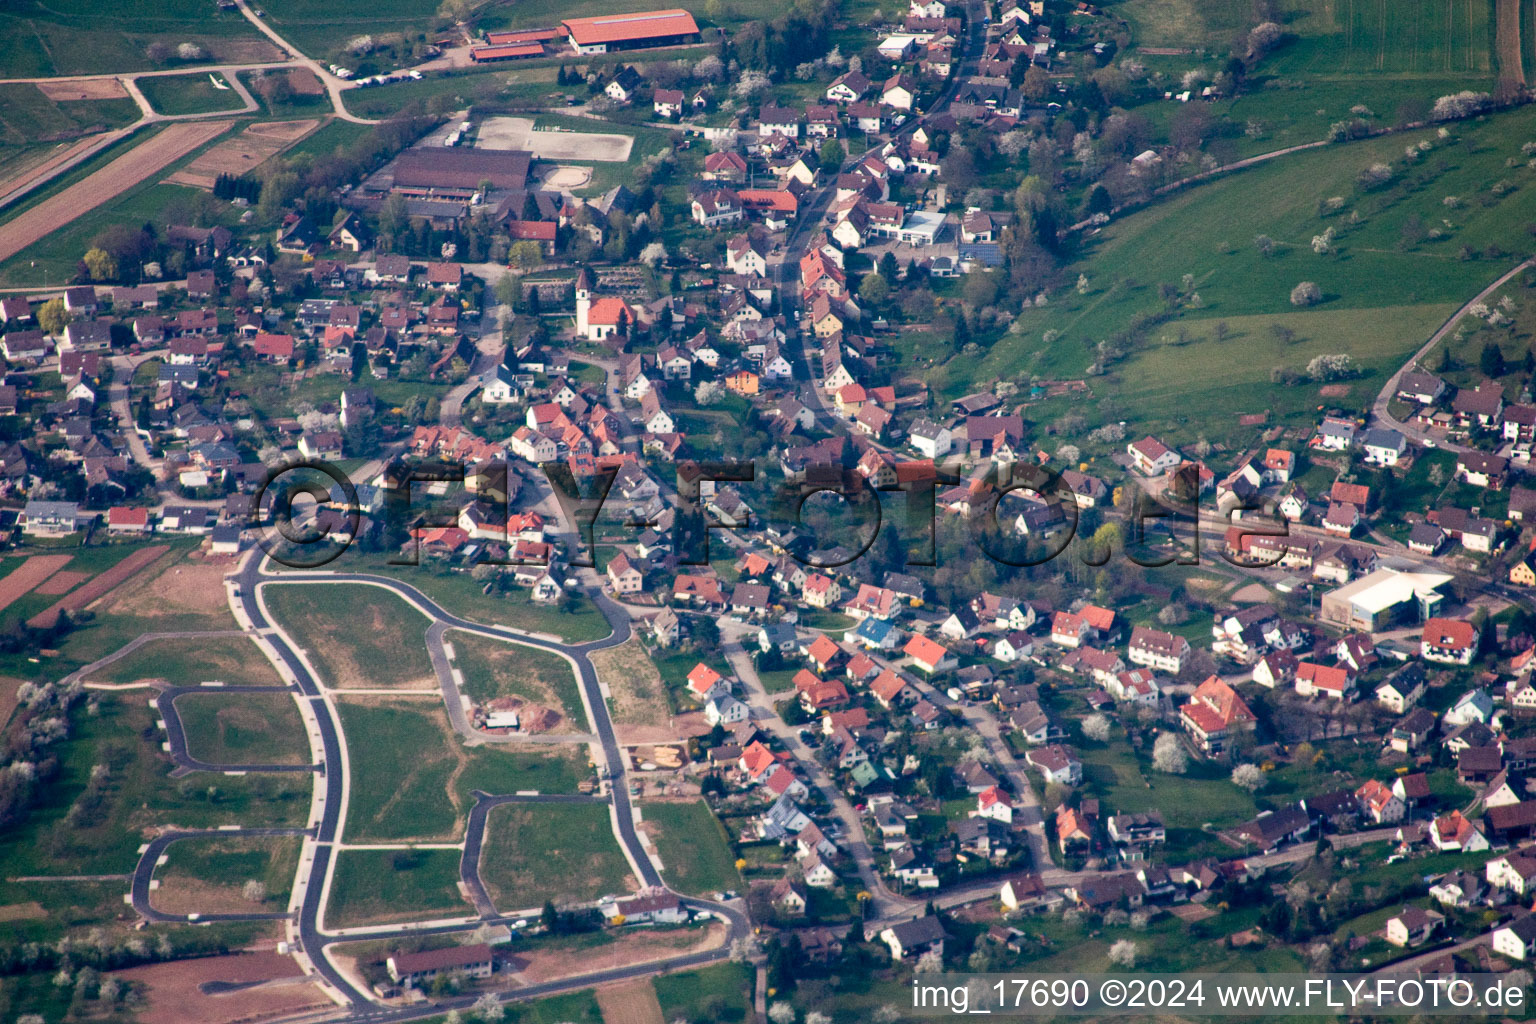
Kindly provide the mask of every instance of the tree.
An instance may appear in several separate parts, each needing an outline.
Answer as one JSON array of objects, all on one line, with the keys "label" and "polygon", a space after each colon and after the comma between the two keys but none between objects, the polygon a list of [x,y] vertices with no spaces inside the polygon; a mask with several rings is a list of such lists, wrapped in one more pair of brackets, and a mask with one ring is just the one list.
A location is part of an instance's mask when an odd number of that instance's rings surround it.
[{"label": "tree", "polygon": [[733,94],[737,99],[749,100],[770,87],[772,83],[767,74],[763,72],[749,69],[742,72],[736,83],[732,87]]},{"label": "tree", "polygon": [[1322,291],[1316,283],[1308,281],[1304,281],[1297,284],[1290,293],[1290,301],[1293,306],[1306,307],[1312,306],[1322,301]]},{"label": "tree", "polygon": [[967,273],[962,289],[962,297],[967,306],[973,310],[978,310],[990,305],[996,300],[998,289],[997,277],[987,272],[977,269]]},{"label": "tree", "polygon": [[889,285],[885,278],[879,273],[871,273],[862,280],[859,287],[859,295],[871,306],[880,306],[885,302],[889,294]]},{"label": "tree", "polygon": [[249,902],[260,904],[265,901],[267,894],[267,888],[261,880],[251,879],[244,884],[242,891],[243,898]]},{"label": "tree", "polygon": [[1307,376],[1316,381],[1326,381],[1347,378],[1355,372],[1352,357],[1347,353],[1320,354],[1309,361],[1306,370]]},{"label": "tree", "polygon": [[1115,942],[1110,948],[1108,955],[1110,962],[1116,966],[1123,968],[1129,968],[1134,967],[1138,949],[1137,945],[1133,940],[1122,939]]},{"label": "tree", "polygon": [[543,264],[544,256],[542,249],[537,242],[525,239],[514,243],[509,252],[509,262],[515,267],[526,272],[531,270]]},{"label": "tree", "polygon": [[37,321],[41,329],[47,334],[56,336],[61,334],[70,321],[70,314],[65,310],[64,301],[60,296],[46,301],[39,309],[37,315]]},{"label": "tree", "polygon": [[1162,732],[1154,743],[1153,766],[1155,770],[1169,774],[1183,775],[1188,769],[1188,758],[1181,741],[1178,736],[1170,732]]},{"label": "tree", "polygon": [[1043,99],[1049,92],[1051,88],[1051,83],[1049,75],[1045,70],[1037,65],[1031,64],[1022,79],[1022,90],[1026,98],[1035,101]]},{"label": "tree", "polygon": [[496,997],[494,993],[486,992],[474,1003],[472,1010],[483,1021],[494,1023],[503,1019],[505,1012],[505,1007]]},{"label": "tree", "polygon": [[831,168],[839,167],[845,158],[846,150],[841,140],[834,138],[827,138],[822,142],[819,153],[821,163],[824,167]]},{"label": "tree", "polygon": [[1490,341],[1483,346],[1480,356],[1480,369],[1485,377],[1498,377],[1503,375],[1506,370],[1505,361],[1500,346],[1494,342]]},{"label": "tree", "polygon": [[768,1018],[775,1024],[793,1024],[796,1018],[796,1011],[790,1003],[782,1001],[776,1001],[768,1008]]},{"label": "tree", "polygon": [[1107,717],[1101,714],[1095,713],[1084,718],[1081,723],[1082,732],[1088,738],[1097,742],[1106,742],[1110,734],[1111,726]]},{"label": "tree", "polygon": [[667,252],[664,244],[659,241],[652,241],[641,249],[638,258],[643,264],[653,269],[667,259]]},{"label": "tree", "polygon": [[1231,780],[1234,784],[1251,793],[1263,788],[1266,783],[1265,775],[1259,767],[1251,763],[1244,763],[1236,766],[1231,773]]},{"label": "tree", "polygon": [[516,307],[520,301],[522,288],[517,279],[512,274],[504,274],[497,280],[494,290],[496,300],[499,304],[511,307]]},{"label": "tree", "polygon": [[93,247],[84,254],[83,260],[89,271],[92,281],[104,281],[116,278],[118,271],[117,263],[110,254],[100,247]]}]

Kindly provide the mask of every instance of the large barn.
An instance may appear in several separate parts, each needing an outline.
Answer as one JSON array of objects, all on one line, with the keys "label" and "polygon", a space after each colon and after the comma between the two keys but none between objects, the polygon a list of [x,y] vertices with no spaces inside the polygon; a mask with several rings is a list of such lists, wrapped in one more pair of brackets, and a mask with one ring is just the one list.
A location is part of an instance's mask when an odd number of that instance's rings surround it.
[{"label": "large barn", "polygon": [[577,54],[597,54],[630,49],[671,46],[700,41],[700,31],[692,15],[686,9],[665,10],[562,20],[561,27]]},{"label": "large barn", "polygon": [[393,163],[390,190],[408,196],[429,196],[441,198],[467,198],[479,189],[482,182],[489,182],[493,190],[520,190],[526,186],[531,156],[526,151],[419,147],[402,151]]}]

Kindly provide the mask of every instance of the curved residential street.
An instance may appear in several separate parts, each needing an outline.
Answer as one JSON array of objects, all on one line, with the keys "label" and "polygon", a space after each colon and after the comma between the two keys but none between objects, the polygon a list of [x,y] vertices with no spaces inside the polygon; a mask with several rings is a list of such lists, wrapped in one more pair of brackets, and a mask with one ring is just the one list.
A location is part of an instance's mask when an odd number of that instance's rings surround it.
[{"label": "curved residential street", "polygon": [[[516,921],[527,915],[498,913],[479,878],[478,865],[489,809],[510,802],[606,802],[619,845],[642,887],[666,888],[640,837],[629,796],[625,762],[589,652],[622,644],[630,638],[629,614],[598,591],[590,594],[612,626],[610,636],[586,644],[570,644],[506,627],[485,625],[451,614],[417,588],[400,580],[368,574],[315,571],[268,573],[262,552],[252,551],[228,579],[228,595],[238,621],[257,636],[300,701],[318,757],[320,771],[293,898],[299,911],[290,926],[295,956],[325,984],[337,1002],[350,1008],[349,1021],[403,1021],[468,1006],[470,996],[414,1008],[381,1007],[328,957],[328,947],[338,942],[467,932],[483,924]],[[606,797],[529,794],[475,794],[461,859],[461,874],[478,916],[443,924],[334,931],[324,928],[324,905],[329,892],[333,853],[343,847],[345,813],[350,783],[345,736],[329,694],[301,650],[268,615],[260,595],[265,587],[363,583],[392,591],[434,621],[428,633],[436,637],[434,663],[442,683],[447,666],[441,642],[444,631],[454,629],[555,652],[573,664],[593,731],[593,759],[607,783]],[[660,961],[603,971],[498,993],[505,1000],[518,1000],[718,961],[730,956],[733,943],[751,934],[747,916],[730,905],[682,897],[684,905],[725,921],[729,933],[723,946]],[[448,670],[443,693],[450,708],[458,691]],[[471,730],[475,739],[489,739]]]},{"label": "curved residential street", "polygon": [[1403,376],[1427,356],[1434,347],[1449,334],[1474,305],[1485,301],[1491,295],[1521,273],[1536,264],[1536,259],[1528,259],[1513,267],[1456,310],[1445,322],[1389,379],[1373,403],[1372,416],[1378,424],[1398,431],[1410,440],[1422,445],[1428,440],[1430,444],[1439,446],[1455,452],[1471,451],[1465,446],[1429,438],[1425,431],[1392,417],[1388,405],[1395,398]]}]

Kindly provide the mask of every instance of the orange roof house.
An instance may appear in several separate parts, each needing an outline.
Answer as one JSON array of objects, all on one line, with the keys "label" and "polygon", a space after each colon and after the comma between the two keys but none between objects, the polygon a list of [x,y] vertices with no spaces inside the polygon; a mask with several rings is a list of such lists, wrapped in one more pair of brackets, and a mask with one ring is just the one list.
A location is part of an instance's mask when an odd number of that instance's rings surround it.
[{"label": "orange roof house", "polygon": [[926,637],[914,635],[903,648],[903,653],[909,656],[918,667],[929,673],[935,672],[953,665],[956,660],[949,650],[940,644]]},{"label": "orange roof house", "polygon": [[1212,754],[1221,752],[1232,733],[1253,728],[1256,721],[1255,715],[1233,688],[1213,674],[1195,689],[1189,702],[1181,708],[1181,718],[1186,730],[1205,753]]}]

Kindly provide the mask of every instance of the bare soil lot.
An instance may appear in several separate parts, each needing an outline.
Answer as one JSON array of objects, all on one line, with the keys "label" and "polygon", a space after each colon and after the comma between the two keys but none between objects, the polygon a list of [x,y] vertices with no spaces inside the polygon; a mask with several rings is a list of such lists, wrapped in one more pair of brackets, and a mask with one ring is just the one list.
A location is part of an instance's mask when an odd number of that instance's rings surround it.
[{"label": "bare soil lot", "polygon": [[78,182],[32,207],[0,228],[0,261],[7,259],[79,217],[138,184],[227,130],[229,121],[179,123],[171,125]]},{"label": "bare soil lot", "polygon": [[664,1024],[664,1018],[654,987],[648,977],[624,983],[601,987],[596,990],[595,997],[602,1014],[604,1024]]},{"label": "bare soil lot", "polygon": [[68,592],[78,585],[90,579],[92,574],[88,572],[66,571],[60,571],[54,573],[35,588],[34,593],[45,595],[60,595]]},{"label": "bare soil lot", "polygon": [[313,72],[305,68],[294,68],[288,72],[288,83],[290,88],[295,95],[306,96],[319,96],[325,93],[324,86]]},{"label": "bare soil lot", "polygon": [[700,952],[718,947],[723,943],[727,931],[722,924],[713,923],[704,929],[692,928],[680,930],[625,930],[616,936],[615,941],[594,947],[566,950],[540,950],[529,953],[527,966],[518,976],[524,984],[535,984],[606,969],[652,962],[692,952]]},{"label": "bare soil lot", "polygon": [[556,161],[621,162],[628,160],[634,143],[633,137],[623,134],[550,131],[535,131],[533,119],[512,117],[493,117],[486,120],[478,130],[477,148],[499,150],[526,150],[539,159]]},{"label": "bare soil lot", "polygon": [[37,555],[29,557],[0,580],[0,609],[4,608],[38,587],[71,560],[71,555]]},{"label": "bare soil lot", "polygon": [[131,968],[117,973],[123,980],[145,985],[147,1005],[140,1018],[152,1024],[235,1024],[291,1015],[307,1009],[334,1008],[333,1004],[318,987],[309,982],[293,959],[270,952],[249,952]]},{"label": "bare soil lot", "polygon": [[233,620],[227,613],[227,600],[223,580],[230,566],[224,562],[205,562],[192,559],[181,559],[154,577],[133,581],[119,589],[106,609],[108,613],[152,618],[190,615],[225,618],[233,628]]},{"label": "bare soil lot", "polygon": [[103,78],[69,81],[40,81],[35,84],[49,99],[57,102],[62,101],[100,100],[126,98],[129,94],[117,78],[108,77]]},{"label": "bare soil lot", "polygon": [[252,124],[238,135],[222,142],[201,154],[185,167],[168,176],[167,182],[211,189],[220,174],[240,175],[253,170],[315,129],[320,123],[318,119]]},{"label": "bare soil lot", "polygon": [[[669,720],[670,715],[659,671],[636,641],[632,639],[624,644],[592,653],[590,657],[600,680],[609,687],[614,718],[621,742],[653,742],[670,737]],[[631,739],[625,731],[626,725],[669,730],[665,736],[657,737],[653,733]]]},{"label": "bare soil lot", "polygon": [[105,572],[29,620],[29,624],[36,628],[49,628],[55,623],[62,612],[77,612],[110,592],[129,579],[170,549],[164,545],[153,545],[133,552]]},{"label": "bare soil lot", "polygon": [[572,165],[556,164],[537,172],[535,176],[540,180],[546,189],[555,190],[571,190],[584,187],[590,182],[592,175],[591,168]]}]

